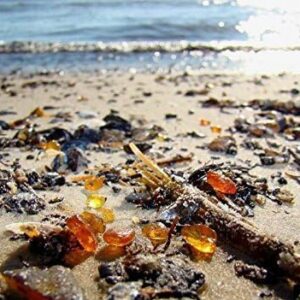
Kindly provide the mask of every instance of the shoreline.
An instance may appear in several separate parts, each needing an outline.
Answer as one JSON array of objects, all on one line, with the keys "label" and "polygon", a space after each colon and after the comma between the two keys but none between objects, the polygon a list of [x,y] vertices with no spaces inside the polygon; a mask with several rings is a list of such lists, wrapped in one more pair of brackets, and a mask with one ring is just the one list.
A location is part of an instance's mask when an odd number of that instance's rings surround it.
[{"label": "shoreline", "polygon": [[217,73],[239,73],[251,75],[260,74],[268,74],[289,73],[300,74],[300,66],[294,63],[300,59],[300,50],[275,49],[269,48],[257,51],[236,49],[234,50],[227,48],[220,51],[208,50],[180,51],[139,51],[137,52],[127,51],[125,46],[125,51],[106,51],[102,52],[92,51],[64,51],[42,52],[22,53],[24,52],[10,53],[0,53],[0,73],[7,74],[21,71],[25,73],[36,73],[45,70],[63,70],[66,72],[91,72],[105,70],[121,70],[125,72],[134,69],[144,72],[156,72],[162,70],[166,72],[170,71],[181,72],[185,71],[189,72],[200,71],[204,73],[216,72]]}]

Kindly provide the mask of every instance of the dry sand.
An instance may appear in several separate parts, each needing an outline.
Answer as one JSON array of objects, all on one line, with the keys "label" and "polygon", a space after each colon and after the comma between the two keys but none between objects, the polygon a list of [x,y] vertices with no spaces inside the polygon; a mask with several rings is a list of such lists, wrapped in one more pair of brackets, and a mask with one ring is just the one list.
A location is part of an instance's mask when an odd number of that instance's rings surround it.
[{"label": "dry sand", "polygon": [[[275,99],[300,101],[300,96],[292,96],[289,90],[299,87],[300,75],[285,74],[268,76],[246,76],[239,74],[162,74],[141,74],[125,73],[117,72],[85,74],[56,74],[27,76],[23,75],[8,75],[4,81],[4,76],[0,77],[2,84],[12,84],[9,88],[0,92],[0,110],[14,111],[18,115],[7,115],[0,118],[8,122],[26,115],[36,107],[51,106],[56,107],[49,113],[66,112],[71,114],[72,122],[51,123],[52,118],[40,118],[35,121],[42,128],[61,126],[73,130],[81,124],[97,127],[103,123],[102,118],[112,110],[117,110],[122,117],[133,120],[135,124],[143,120],[150,126],[156,124],[165,128],[165,135],[172,139],[168,142],[156,142],[152,150],[154,153],[161,146],[170,146],[171,150],[164,155],[171,157],[178,154],[186,155],[193,153],[193,161],[186,165],[178,165],[177,168],[194,170],[204,163],[212,160],[212,156],[221,157],[217,162],[224,160],[250,159],[257,160],[251,151],[239,147],[238,155],[234,157],[226,155],[212,153],[199,147],[212,140],[214,136],[208,127],[199,127],[199,119],[205,118],[222,127],[223,131],[233,124],[234,118],[240,114],[250,118],[254,113],[252,109],[226,109],[226,114],[217,108],[202,108],[198,101],[214,97],[218,99],[231,99],[238,102],[244,102],[254,99]],[[226,263],[226,259],[233,251],[226,247],[219,247],[211,263],[198,262],[196,266],[206,274],[208,288],[203,295],[203,299],[258,299],[261,291],[269,290],[267,286],[259,286],[248,280],[236,277],[232,263]],[[295,194],[295,204],[278,206],[269,200],[263,208],[255,207],[255,217],[251,221],[266,233],[273,234],[286,241],[293,242],[299,240],[300,218],[299,186],[294,180],[288,180],[288,189]],[[48,205],[46,210],[35,216],[22,215],[0,212],[0,236],[1,241],[0,262],[2,269],[7,267],[6,262],[14,251],[25,242],[19,241],[10,241],[4,230],[4,225],[18,221],[40,220],[44,215],[55,212],[69,214],[84,210],[85,199],[80,186],[65,186],[56,194],[63,195],[65,200],[59,205]],[[90,300],[103,299],[96,284],[98,262],[91,258],[74,268],[74,273]],[[155,212],[142,210],[124,202],[124,196],[129,192],[124,187],[119,194],[113,194],[107,186],[102,192],[108,196],[107,207],[113,207],[120,222],[130,223],[132,216],[144,216]],[[25,168],[42,168],[45,164],[49,164],[54,157],[49,154],[40,154],[38,150],[30,151],[36,159],[32,160],[25,159],[29,152],[18,149],[4,149],[9,155],[4,161],[11,162],[17,157]],[[128,157],[123,151],[109,153],[89,151],[90,167],[108,163],[115,165],[120,162],[124,163]],[[266,167],[257,167],[252,172],[265,176],[285,170],[285,165]],[[273,298],[285,299],[292,296],[282,288],[271,289]],[[188,97],[184,94],[189,90],[202,90],[207,88],[208,94]],[[207,135],[202,139],[181,136],[191,130]],[[83,119],[77,113],[94,112],[95,118]],[[56,193],[50,192],[40,192],[46,199],[50,199]],[[167,120],[164,116],[168,113],[176,114],[178,118]],[[28,86],[31,81],[37,83]],[[242,139],[238,139],[239,145]]]}]

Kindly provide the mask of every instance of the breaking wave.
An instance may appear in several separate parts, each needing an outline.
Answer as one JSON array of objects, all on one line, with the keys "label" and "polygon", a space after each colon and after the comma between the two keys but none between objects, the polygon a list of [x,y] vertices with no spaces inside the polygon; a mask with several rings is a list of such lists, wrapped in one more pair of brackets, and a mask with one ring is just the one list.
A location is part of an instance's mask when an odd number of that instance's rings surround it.
[{"label": "breaking wave", "polygon": [[16,41],[12,42],[0,42],[0,53],[48,53],[71,52],[88,52],[111,53],[137,53],[156,52],[167,53],[199,51],[206,52],[215,52],[217,53],[226,51],[237,52],[235,51],[252,52],[257,52],[265,50],[275,50],[296,51],[300,51],[300,45],[290,45],[285,47],[273,45],[266,45],[260,44],[252,45],[244,43],[236,43],[230,42],[230,44],[224,42],[220,43],[214,42],[205,43],[201,42],[181,41],[175,42],[174,41],[168,42],[164,41],[150,42],[113,42],[109,43],[101,42],[74,42],[68,43],[46,42],[45,43],[39,42],[23,42]]}]

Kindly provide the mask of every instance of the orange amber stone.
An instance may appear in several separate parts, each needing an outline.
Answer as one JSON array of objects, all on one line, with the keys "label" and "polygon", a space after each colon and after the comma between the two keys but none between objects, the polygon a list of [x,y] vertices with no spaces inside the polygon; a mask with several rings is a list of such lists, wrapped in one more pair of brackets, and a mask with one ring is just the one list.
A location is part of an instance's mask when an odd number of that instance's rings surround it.
[{"label": "orange amber stone", "polygon": [[100,217],[93,213],[86,211],[85,211],[81,213],[80,216],[84,221],[86,223],[90,225],[95,234],[103,233],[105,231],[106,227],[104,221]]},{"label": "orange amber stone", "polygon": [[46,114],[44,110],[40,107],[38,107],[34,109],[30,114],[30,116],[41,117],[47,116],[46,115]]},{"label": "orange amber stone", "polygon": [[219,126],[211,126],[211,132],[213,133],[217,133],[218,134],[222,132],[222,128]]},{"label": "orange amber stone", "polygon": [[154,247],[162,244],[165,243],[168,237],[169,231],[170,230],[166,228],[161,226],[158,224],[146,224],[142,229],[142,231],[143,235],[147,237],[151,242]]},{"label": "orange amber stone", "polygon": [[103,208],[98,209],[97,212],[98,210],[101,214],[101,216],[104,222],[106,223],[110,223],[114,222],[115,218],[115,214],[113,210],[109,208],[101,207]]},{"label": "orange amber stone", "polygon": [[184,226],[182,230],[181,229],[181,233],[183,237],[187,243],[189,245],[195,250],[198,252],[205,254],[209,254],[211,255],[215,253],[216,247],[217,236],[215,231],[208,227],[204,225],[200,224],[195,224],[197,225],[190,225]]},{"label": "orange amber stone", "polygon": [[83,249],[77,248],[72,248],[69,252],[65,254],[64,258],[64,262],[67,266],[72,267],[73,267],[81,263],[86,260],[90,255],[91,257],[91,252],[88,252]]},{"label": "orange amber stone", "polygon": [[101,248],[97,254],[97,259],[101,260],[102,261],[112,261],[125,255],[126,254],[125,247],[121,247],[112,245],[105,245],[105,246]]},{"label": "orange amber stone", "polygon": [[50,141],[45,143],[43,143],[41,144],[41,148],[45,150],[53,150],[60,151],[60,145],[57,141],[53,140]]},{"label": "orange amber stone", "polygon": [[206,119],[200,119],[200,122],[199,122],[201,126],[209,126],[211,123],[212,122]]},{"label": "orange amber stone", "polygon": [[102,177],[91,176],[85,180],[85,189],[88,191],[96,191],[103,187],[104,183],[104,181]]},{"label": "orange amber stone", "polygon": [[67,226],[70,231],[74,234],[83,248],[88,252],[95,252],[97,248],[98,243],[95,235],[93,230],[89,225],[84,222],[80,216],[76,215],[74,215],[67,220]]},{"label": "orange amber stone", "polygon": [[135,231],[129,228],[127,228],[118,230],[113,229],[109,229],[103,234],[103,238],[105,241],[108,244],[120,247],[128,245],[132,243],[135,238]]},{"label": "orange amber stone", "polygon": [[236,194],[237,190],[236,184],[229,178],[219,174],[219,173],[212,171],[208,171],[207,174],[207,182],[212,186],[214,190],[220,192],[224,194],[229,194],[233,195]]}]

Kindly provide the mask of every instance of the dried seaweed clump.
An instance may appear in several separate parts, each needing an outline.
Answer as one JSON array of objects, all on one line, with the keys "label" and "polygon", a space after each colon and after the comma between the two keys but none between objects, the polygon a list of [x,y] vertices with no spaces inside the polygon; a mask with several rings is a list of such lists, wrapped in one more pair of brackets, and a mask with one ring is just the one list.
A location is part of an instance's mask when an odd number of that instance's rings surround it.
[{"label": "dried seaweed clump", "polygon": [[15,195],[8,195],[4,196],[1,203],[0,202],[0,207],[4,208],[7,212],[22,213],[32,214],[36,214],[45,208],[45,205],[44,200],[39,197],[35,194],[26,192],[22,192]]},{"label": "dried seaweed clump", "polygon": [[203,273],[195,269],[188,261],[172,258],[159,258],[148,255],[148,256],[125,257],[121,262],[101,263],[99,267],[99,271],[100,279],[113,287],[109,288],[108,299],[123,299],[134,291],[138,299],[144,299],[167,298],[171,297],[178,298],[186,297],[194,299],[199,299],[199,291],[205,282],[205,277]]}]

